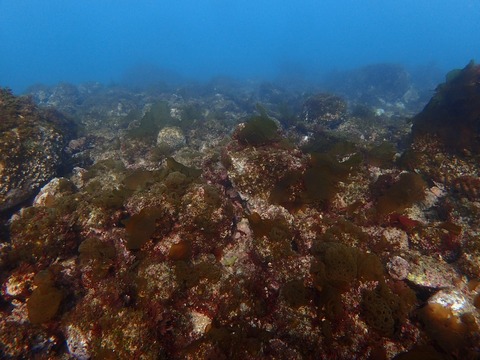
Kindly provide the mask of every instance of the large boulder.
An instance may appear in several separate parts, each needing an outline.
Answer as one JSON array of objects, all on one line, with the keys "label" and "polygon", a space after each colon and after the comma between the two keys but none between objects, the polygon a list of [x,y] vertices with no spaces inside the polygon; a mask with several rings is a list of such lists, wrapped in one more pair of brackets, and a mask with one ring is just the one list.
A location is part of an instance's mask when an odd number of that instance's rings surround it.
[{"label": "large boulder", "polygon": [[41,186],[54,177],[62,161],[63,150],[73,128],[61,114],[51,109],[39,110],[28,97],[15,97],[9,89],[0,89],[0,211],[4,211],[17,205],[34,195]]},{"label": "large boulder", "polygon": [[303,105],[301,118],[304,122],[305,127],[310,130],[313,131],[324,128],[328,128],[332,129],[335,128],[346,119],[347,111],[347,102],[339,96],[327,93],[320,93],[308,98]]},{"label": "large boulder", "polygon": [[471,61],[464,69],[450,71],[446,77],[446,81],[438,86],[435,94],[422,111],[413,118],[412,136],[414,142],[421,142],[434,140],[451,153],[480,155],[480,66]]}]

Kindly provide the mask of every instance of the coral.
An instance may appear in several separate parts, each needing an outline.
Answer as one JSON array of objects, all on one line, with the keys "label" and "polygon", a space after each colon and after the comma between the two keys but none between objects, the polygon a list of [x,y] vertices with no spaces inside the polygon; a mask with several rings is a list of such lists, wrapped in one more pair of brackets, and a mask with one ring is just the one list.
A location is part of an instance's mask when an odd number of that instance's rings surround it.
[{"label": "coral", "polygon": [[467,197],[469,200],[474,201],[480,198],[480,179],[476,176],[465,175],[454,179],[451,186],[452,186],[454,192],[461,196]]},{"label": "coral", "polygon": [[400,285],[392,290],[384,283],[380,283],[375,289],[363,291],[362,295],[363,315],[367,323],[384,336],[391,337],[400,331],[401,324],[404,323],[407,317],[412,310],[416,302],[416,297],[412,290],[405,286]]},{"label": "coral", "polygon": [[398,298],[394,297],[393,294],[389,293],[384,286],[380,286],[375,289],[370,291],[365,291],[362,296],[363,300],[364,314],[365,319],[368,324],[383,335],[389,337],[393,336],[396,326],[396,319],[394,314],[398,307]]}]

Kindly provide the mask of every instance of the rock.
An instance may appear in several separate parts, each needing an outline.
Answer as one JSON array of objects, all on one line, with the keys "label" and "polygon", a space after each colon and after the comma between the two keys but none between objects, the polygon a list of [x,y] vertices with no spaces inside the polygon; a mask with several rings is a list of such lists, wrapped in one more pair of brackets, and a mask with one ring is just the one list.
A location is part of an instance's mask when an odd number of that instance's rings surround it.
[{"label": "rock", "polygon": [[413,284],[422,288],[430,288],[439,289],[452,287],[458,275],[455,269],[450,265],[444,262],[443,260],[428,256],[422,255],[416,256],[409,256],[410,269],[407,278]]},{"label": "rock", "polygon": [[58,194],[67,190],[74,190],[74,185],[70,180],[63,178],[54,178],[48,183],[40,189],[40,191],[35,198],[33,202],[33,206],[44,206],[48,207],[52,205],[55,198]]},{"label": "rock", "polygon": [[88,347],[88,342],[91,341],[91,336],[88,332],[84,332],[79,328],[69,323],[65,330],[66,336],[66,342],[68,351],[75,359],[82,360],[87,360],[91,358]]},{"label": "rock", "polygon": [[74,132],[73,128],[61,114],[52,110],[41,110],[35,107],[28,97],[15,97],[8,89],[0,89],[0,117],[2,121],[0,125],[0,211],[6,210],[19,204],[34,195],[38,189],[56,174],[57,170],[62,163],[64,146],[70,134]]},{"label": "rock", "polygon": [[463,70],[453,70],[447,74],[445,83],[439,85],[434,96],[421,112],[413,118],[412,134],[414,143],[423,141],[427,138],[433,136],[447,149],[451,152],[457,153],[480,154],[479,126],[480,120],[479,116],[480,110],[480,65],[476,65],[472,60]]},{"label": "rock", "polygon": [[319,125],[323,127],[336,128],[341,122],[345,120],[347,107],[346,102],[341,97],[326,93],[318,94],[307,99],[303,106],[301,118],[306,122],[306,125],[314,126]]},{"label": "rock", "polygon": [[345,96],[352,101],[366,104],[377,107],[387,105],[385,104],[393,105],[397,102],[404,100],[404,97],[411,88],[411,83],[409,74],[403,66],[395,64],[383,63],[385,64],[373,64],[346,72],[342,72],[332,75],[329,81],[332,90]]},{"label": "rock", "polygon": [[410,267],[409,263],[406,260],[399,256],[394,256],[387,264],[387,268],[388,272],[393,279],[398,280],[404,280],[408,275]]},{"label": "rock", "polygon": [[455,289],[444,289],[439,291],[429,298],[428,301],[429,304],[438,304],[447,309],[451,309],[453,316],[460,316],[464,314],[471,313],[475,313],[476,310],[471,301],[463,294],[459,290]]},{"label": "rock", "polygon": [[157,147],[164,148],[171,150],[177,150],[181,148],[186,145],[186,140],[185,136],[180,128],[171,126],[167,126],[160,130],[157,137]]}]

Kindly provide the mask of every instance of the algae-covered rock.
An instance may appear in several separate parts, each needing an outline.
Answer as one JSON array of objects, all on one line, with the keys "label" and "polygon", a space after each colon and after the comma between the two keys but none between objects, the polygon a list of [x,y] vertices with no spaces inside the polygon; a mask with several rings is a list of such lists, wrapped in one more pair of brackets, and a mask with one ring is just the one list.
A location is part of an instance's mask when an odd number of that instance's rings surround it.
[{"label": "algae-covered rock", "polygon": [[[415,203],[423,200],[425,196],[426,183],[421,176],[415,173],[402,173],[397,181],[388,187],[388,189],[384,190],[378,199],[377,206],[377,210],[379,214],[384,215],[395,212],[400,212],[411,206]],[[376,185],[385,180],[381,176],[377,181]]]},{"label": "algae-covered rock", "polygon": [[277,123],[267,115],[265,110],[260,106],[256,106],[260,113],[260,115],[256,115],[249,118],[247,122],[239,127],[233,136],[241,143],[246,145],[259,146],[271,143],[279,140],[280,138],[278,131],[279,129]]},{"label": "algae-covered rock", "polygon": [[73,128],[61,114],[52,110],[38,110],[28,97],[16,97],[7,89],[0,89],[0,211],[8,209],[31,197],[37,190],[56,174],[58,168],[62,162],[63,148]]},{"label": "algae-covered rock", "polygon": [[450,151],[457,153],[465,153],[480,154],[479,130],[480,120],[480,65],[476,65],[472,60],[464,69],[453,71],[447,74],[446,81],[438,86],[435,94],[422,111],[413,118],[413,124],[412,133],[414,142],[421,141],[433,135]]},{"label": "algae-covered rock", "polygon": [[301,118],[306,122],[306,126],[313,130],[317,124],[318,125],[330,128],[335,128],[346,118],[347,104],[341,97],[326,93],[322,93],[313,96],[307,99],[303,106]]},{"label": "algae-covered rock", "polygon": [[165,151],[172,150],[177,150],[182,147],[186,145],[186,139],[181,129],[177,127],[171,126],[167,126],[160,130],[157,137],[157,147],[164,149]]}]

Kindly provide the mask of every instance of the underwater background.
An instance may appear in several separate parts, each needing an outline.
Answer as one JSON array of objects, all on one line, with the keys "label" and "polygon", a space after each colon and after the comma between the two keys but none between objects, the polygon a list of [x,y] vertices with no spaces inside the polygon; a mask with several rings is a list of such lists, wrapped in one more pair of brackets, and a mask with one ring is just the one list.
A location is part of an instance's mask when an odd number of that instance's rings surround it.
[{"label": "underwater background", "polygon": [[480,17],[480,3],[475,0],[404,1],[306,0],[300,2],[287,0],[235,1],[231,0],[129,1],[87,1],[68,2],[57,0],[39,2],[1,0],[0,5],[0,41],[2,48],[0,59],[0,83],[20,93],[34,83],[53,84],[60,81],[76,83],[90,81],[108,83],[128,80],[133,70],[143,68],[143,80],[148,81],[165,76],[204,80],[213,76],[226,75],[239,78],[256,77],[266,80],[281,76],[291,76],[314,80],[333,70],[345,70],[373,63],[393,62],[412,67],[435,65],[443,72],[463,66],[471,59],[479,57]]},{"label": "underwater background", "polygon": [[230,1],[16,1],[0,1],[0,359],[281,360],[325,359],[340,360],[480,360],[480,126],[479,1]]}]

